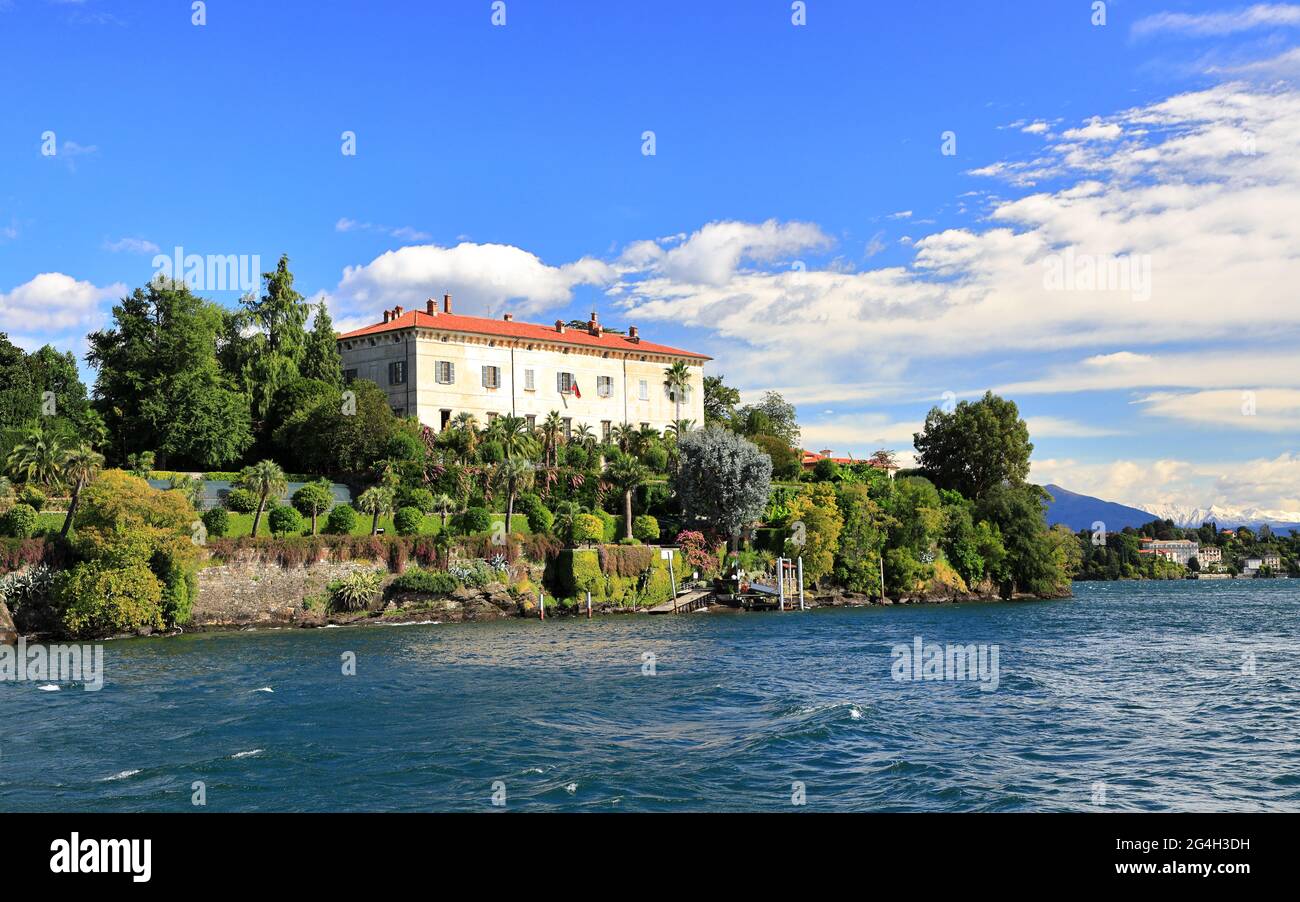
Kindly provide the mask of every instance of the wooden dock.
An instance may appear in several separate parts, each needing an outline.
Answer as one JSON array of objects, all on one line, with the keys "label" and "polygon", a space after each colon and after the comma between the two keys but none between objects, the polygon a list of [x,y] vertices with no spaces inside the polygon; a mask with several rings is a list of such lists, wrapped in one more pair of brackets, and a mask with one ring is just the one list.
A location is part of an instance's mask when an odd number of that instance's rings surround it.
[{"label": "wooden dock", "polygon": [[648,609],[649,614],[680,614],[687,613],[707,607],[712,594],[712,589],[686,591],[675,598]]}]

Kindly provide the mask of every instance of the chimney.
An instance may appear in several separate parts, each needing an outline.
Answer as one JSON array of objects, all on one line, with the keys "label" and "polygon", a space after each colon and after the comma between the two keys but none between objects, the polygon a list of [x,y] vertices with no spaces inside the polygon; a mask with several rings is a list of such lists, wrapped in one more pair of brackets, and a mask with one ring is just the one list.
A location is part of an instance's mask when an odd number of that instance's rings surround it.
[{"label": "chimney", "polygon": [[384,316],[383,323],[389,323],[392,318],[392,312],[386,309],[384,312]]},{"label": "chimney", "polygon": [[638,327],[634,325],[629,326],[628,334],[630,341],[639,342],[639,334]]},{"label": "chimney", "polygon": [[403,307],[399,305],[394,308],[393,313],[393,319],[397,319],[401,317],[403,313]]},{"label": "chimney", "polygon": [[429,298],[426,303],[426,313],[430,316],[436,316],[438,312],[435,299]]},{"label": "chimney", "polygon": [[588,330],[591,335],[596,336],[600,336],[602,332],[602,329],[598,322],[598,316],[597,312],[593,310],[590,315],[590,318],[588,322]]},{"label": "chimney", "polygon": [[555,323],[555,328],[558,334],[565,334],[565,323],[561,320],[557,319]]},{"label": "chimney", "polygon": [[444,313],[448,314],[452,314],[452,296],[449,294],[444,294]]},{"label": "chimney", "polygon": [[503,320],[506,322],[513,322],[513,313],[505,313],[503,316]]}]

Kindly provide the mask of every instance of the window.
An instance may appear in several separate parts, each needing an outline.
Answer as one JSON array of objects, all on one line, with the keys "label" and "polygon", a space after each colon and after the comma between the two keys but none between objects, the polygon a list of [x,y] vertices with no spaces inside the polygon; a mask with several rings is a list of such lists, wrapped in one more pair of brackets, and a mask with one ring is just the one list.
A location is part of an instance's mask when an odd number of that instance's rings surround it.
[{"label": "window", "polygon": [[452,414],[452,410],[448,409],[440,409],[440,431],[448,429]]},{"label": "window", "polygon": [[405,407],[395,407],[395,406],[391,408],[393,412],[396,417],[401,418],[405,416]]},{"label": "window", "polygon": [[566,372],[557,372],[557,390],[563,394],[568,394],[573,392],[575,381],[574,374]]},{"label": "window", "polygon": [[647,380],[639,380],[639,400],[645,401],[649,401],[649,388]]},{"label": "window", "polygon": [[344,379],[346,383],[350,383],[356,380],[358,373],[357,369],[348,369],[344,371]]},{"label": "window", "polygon": [[447,361],[436,361],[435,366],[435,381],[440,384],[453,384],[455,381],[455,370],[454,363]]},{"label": "window", "polygon": [[536,428],[536,416],[530,414],[525,417],[527,426],[530,431]]},{"label": "window", "polygon": [[643,422],[639,424],[641,428],[643,430],[649,429],[650,425],[648,422]]},{"label": "window", "polygon": [[389,384],[404,384],[406,381],[406,361],[396,361],[389,364],[388,376]]},{"label": "window", "polygon": [[612,425],[611,421],[606,420],[601,422],[602,441],[608,443],[611,439]]},{"label": "window", "polygon": [[571,418],[566,417],[562,419],[563,434],[564,434],[566,440],[571,438],[572,420]]},{"label": "window", "polygon": [[482,366],[482,386],[489,389],[496,389],[500,388],[500,367],[489,365]]},{"label": "window", "polygon": [[612,377],[604,376],[597,376],[597,393],[599,397],[607,398],[612,396],[613,382]]},{"label": "window", "polygon": [[535,391],[535,370],[531,369],[526,369],[524,375],[524,391]]},{"label": "window", "polygon": [[499,415],[497,412],[491,412],[491,411],[487,413],[487,420],[489,424],[493,423],[497,419]]}]

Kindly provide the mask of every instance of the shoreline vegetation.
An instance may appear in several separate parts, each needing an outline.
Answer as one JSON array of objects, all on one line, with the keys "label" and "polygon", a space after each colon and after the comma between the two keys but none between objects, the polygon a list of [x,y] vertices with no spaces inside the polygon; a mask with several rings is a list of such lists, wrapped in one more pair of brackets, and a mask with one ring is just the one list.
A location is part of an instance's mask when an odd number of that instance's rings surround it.
[{"label": "shoreline vegetation", "polygon": [[[807,598],[835,604],[1063,597],[1073,576],[1097,557],[1066,527],[1046,527],[1043,489],[1026,482],[1033,445],[1014,402],[992,395],[931,411],[914,439],[917,467],[900,471],[889,449],[847,466],[824,458],[805,471],[795,408],[774,391],[747,406],[721,375],[704,378],[704,424],[682,419],[662,432],[620,423],[599,437],[590,423],[566,423],[559,409],[534,423],[506,413],[484,423],[461,411],[439,432],[394,413],[378,385],[343,378],[332,322],[323,305],[310,305],[295,291],[287,257],[235,311],[194,295],[184,284],[157,279],[119,301],[108,327],[87,337],[95,385],[82,385],[74,356],[47,346],[29,355],[0,336],[0,605],[13,617],[0,631],[75,638],[160,634],[223,623],[385,621],[404,616],[536,616],[539,592],[550,612],[602,611],[637,611],[664,604],[679,587],[710,588],[716,579],[772,580],[779,559],[801,559]],[[671,397],[684,390],[684,372],[665,366],[662,385]]]}]

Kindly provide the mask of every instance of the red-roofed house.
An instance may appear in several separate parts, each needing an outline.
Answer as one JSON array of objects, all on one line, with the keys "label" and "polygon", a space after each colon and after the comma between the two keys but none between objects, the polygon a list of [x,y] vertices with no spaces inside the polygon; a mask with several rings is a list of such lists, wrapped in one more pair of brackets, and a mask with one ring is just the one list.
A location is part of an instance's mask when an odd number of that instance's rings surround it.
[{"label": "red-roofed house", "polygon": [[835,457],[831,449],[824,449],[820,452],[814,452],[806,450],[801,450],[801,465],[804,470],[811,470],[815,468],[818,462],[824,459],[828,459],[842,466],[854,464],[867,464],[879,469],[887,471],[891,477],[898,468],[896,464],[886,463],[873,459],[857,460],[851,456],[845,457]]},{"label": "red-roofed house", "polygon": [[459,413],[469,411],[484,425],[497,415],[514,414],[536,423],[553,410],[559,411],[570,429],[585,423],[603,439],[615,424],[648,425],[662,432],[676,418],[679,404],[665,385],[664,370],[680,359],[688,366],[690,385],[680,400],[680,418],[703,424],[703,366],[709,356],[643,340],[634,325],[625,334],[604,331],[594,312],[582,329],[558,321],[552,326],[515,321],[509,313],[499,319],[453,314],[451,295],[445,295],[441,307],[431,298],[423,310],[405,311],[400,307],[385,311],[382,322],[337,336],[345,377],[368,379],[386,391],[391,406],[400,416],[417,415],[422,423],[440,431]]}]

